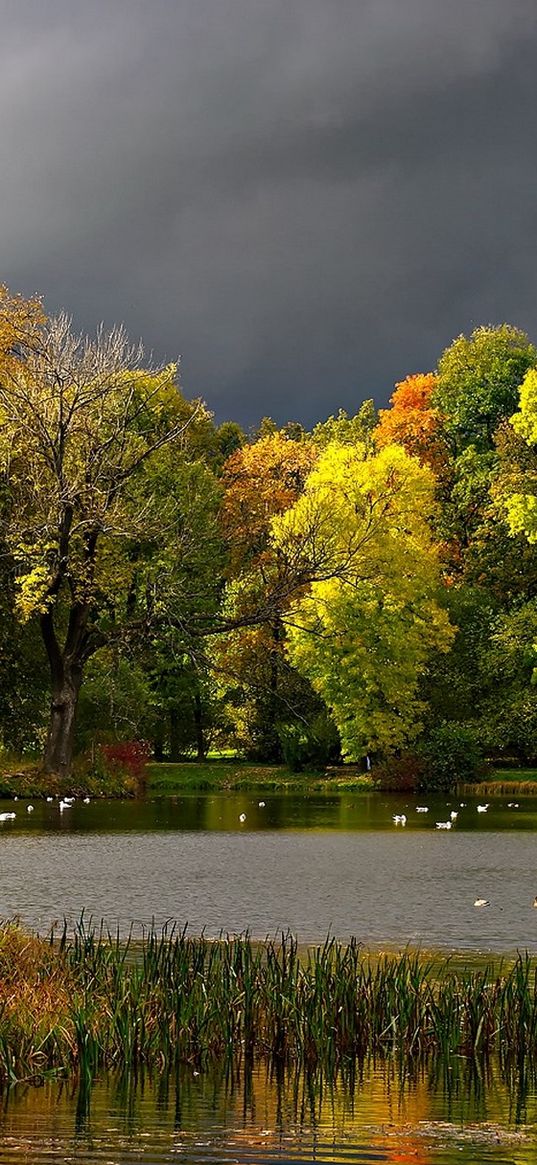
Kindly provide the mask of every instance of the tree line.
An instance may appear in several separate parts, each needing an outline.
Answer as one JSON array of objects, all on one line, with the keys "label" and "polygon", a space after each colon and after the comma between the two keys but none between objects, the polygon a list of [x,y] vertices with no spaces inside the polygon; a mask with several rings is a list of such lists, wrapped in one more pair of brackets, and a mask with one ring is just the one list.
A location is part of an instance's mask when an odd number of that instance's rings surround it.
[{"label": "tree line", "polygon": [[366,399],[351,416],[342,410],[307,431],[295,421],[280,428],[267,416],[250,435],[232,420],[217,426],[203,401],[184,398],[176,365],[154,366],[119,327],[91,338],[73,333],[68,316],[47,317],[40,299],[26,299],[0,287],[0,743],[17,754],[42,750],[45,771],[69,774],[74,757],[102,742],[146,740],[156,758],[206,757],[209,748],[231,748],[258,760],[322,767],[343,757],[364,764],[366,756],[398,781],[426,772],[431,784],[448,785],[454,774],[472,774],[483,755],[529,763],[537,759],[537,561],[537,350],[524,332],[511,325],[486,326],[458,338],[440,355],[435,371],[410,375],[397,384],[388,408],[378,410]]}]

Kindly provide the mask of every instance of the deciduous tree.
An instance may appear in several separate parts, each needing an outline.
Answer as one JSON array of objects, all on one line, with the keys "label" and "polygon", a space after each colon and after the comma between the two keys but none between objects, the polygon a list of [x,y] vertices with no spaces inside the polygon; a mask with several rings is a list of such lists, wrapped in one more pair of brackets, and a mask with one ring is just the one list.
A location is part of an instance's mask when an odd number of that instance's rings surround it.
[{"label": "deciduous tree", "polygon": [[[16,358],[4,361],[0,378],[0,458],[9,498],[4,520],[3,538],[17,570],[17,609],[21,621],[38,620],[50,667],[52,695],[50,721],[44,761],[47,770],[68,773],[71,765],[77,704],[85,664],[94,652],[120,633],[121,593],[125,620],[135,610],[140,561],[152,556],[158,544],[161,556],[167,536],[175,535],[176,502],[172,493],[164,504],[151,483],[150,464],[171,442],[179,449],[192,413],[176,387],[176,367],[142,370],[143,351],[130,345],[121,327],[107,333],[101,329],[94,340],[72,334],[66,315],[35,327],[33,314],[25,334],[17,327]],[[146,573],[146,595],[151,602],[151,583]]]},{"label": "deciduous tree", "polygon": [[444,351],[438,363],[436,386],[431,399],[432,405],[440,410],[443,418],[443,430],[455,456],[471,445],[480,453],[493,449],[495,434],[499,424],[513,413],[517,406],[519,389],[527,371],[537,363],[537,350],[522,330],[507,324],[497,326],[478,327],[469,337],[461,335]]},{"label": "deciduous tree", "polygon": [[332,711],[347,755],[356,759],[370,750],[388,751],[399,748],[418,733],[422,708],[416,689],[431,652],[448,650],[453,634],[446,612],[439,603],[439,564],[428,520],[433,508],[434,476],[397,446],[388,447],[365,460],[363,448],[333,444],[324,450],[295,506],[273,522],[275,544],[283,556],[310,562],[312,583],[287,611],[288,651],[292,663],[304,673]]},{"label": "deciduous tree", "polygon": [[434,373],[410,375],[396,385],[390,401],[391,408],[379,410],[379,422],[374,434],[375,445],[379,448],[395,443],[401,445],[409,455],[416,457],[421,463],[430,465],[436,474],[440,474],[446,462],[448,451],[442,432],[442,416],[439,410],[432,405],[432,397],[436,387],[437,381]]}]

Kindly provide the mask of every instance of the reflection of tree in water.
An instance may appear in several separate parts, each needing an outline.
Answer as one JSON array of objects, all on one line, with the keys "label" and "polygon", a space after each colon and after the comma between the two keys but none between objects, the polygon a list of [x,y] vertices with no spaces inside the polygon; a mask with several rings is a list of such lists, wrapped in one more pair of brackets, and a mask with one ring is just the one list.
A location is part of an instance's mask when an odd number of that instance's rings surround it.
[{"label": "reflection of tree in water", "polygon": [[[325,1162],[340,1161],[352,1155],[379,1153],[386,1162],[429,1165],[445,1147],[458,1162],[475,1162],[480,1148],[508,1142],[528,1150],[526,1134],[515,1130],[521,1119],[532,1125],[537,1118],[535,1080],[523,1074],[508,1074],[497,1061],[479,1063],[455,1057],[443,1063],[439,1057],[412,1064],[398,1060],[342,1064],[331,1080],[321,1070],[306,1072],[280,1061],[257,1067],[230,1058],[200,1076],[191,1066],[181,1066],[178,1071],[106,1074],[89,1087],[87,1081],[75,1086],[48,1082],[43,1087],[19,1086],[7,1095],[0,1118],[0,1136],[11,1138],[14,1162],[27,1160],[21,1152],[31,1136],[37,1162],[41,1138],[50,1147],[52,1137],[60,1159],[76,1141],[110,1156],[120,1165],[132,1159],[133,1150],[164,1154],[184,1151],[192,1161],[201,1155],[195,1143],[202,1142],[202,1156],[213,1146],[215,1152],[231,1150],[236,1160],[278,1153],[309,1160],[317,1153]],[[17,1159],[15,1144],[22,1149]]]}]

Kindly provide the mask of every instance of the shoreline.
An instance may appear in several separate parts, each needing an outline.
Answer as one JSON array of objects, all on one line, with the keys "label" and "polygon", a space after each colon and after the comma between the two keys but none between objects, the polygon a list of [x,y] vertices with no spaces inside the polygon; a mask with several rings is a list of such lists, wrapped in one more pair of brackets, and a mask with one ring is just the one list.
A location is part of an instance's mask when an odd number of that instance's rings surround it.
[{"label": "shoreline", "polygon": [[[341,793],[427,795],[413,790],[383,789],[371,774],[361,772],[353,765],[337,767],[324,772],[314,771],[293,772],[284,765],[252,764],[244,761],[216,760],[217,761],[149,762],[141,774],[135,775],[119,771],[105,775],[89,772],[75,772],[67,779],[43,773],[34,763],[6,764],[0,771],[0,800],[73,796],[129,800],[139,798],[155,799],[180,796],[185,793],[203,792],[302,793],[337,794]],[[537,796],[537,769],[519,769],[520,776],[514,775],[517,770],[491,769],[489,777],[477,782],[461,782],[452,790],[453,794],[481,797],[486,796]]]}]

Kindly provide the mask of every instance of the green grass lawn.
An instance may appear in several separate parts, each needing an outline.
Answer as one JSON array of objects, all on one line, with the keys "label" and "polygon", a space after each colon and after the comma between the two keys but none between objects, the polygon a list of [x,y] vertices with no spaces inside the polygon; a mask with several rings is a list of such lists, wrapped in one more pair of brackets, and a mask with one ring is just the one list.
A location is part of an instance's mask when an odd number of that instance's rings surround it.
[{"label": "green grass lawn", "polygon": [[370,777],[364,774],[348,773],[343,769],[329,777],[322,773],[309,771],[294,773],[285,766],[255,765],[238,761],[222,762],[210,761],[204,762],[164,763],[151,763],[147,765],[147,792],[151,795],[172,795],[191,790],[291,790],[300,791],[305,789],[317,791],[344,790],[356,790],[371,791],[375,786]]},{"label": "green grass lawn", "polygon": [[496,768],[491,771],[490,779],[508,782],[512,781],[537,782],[537,768]]}]

